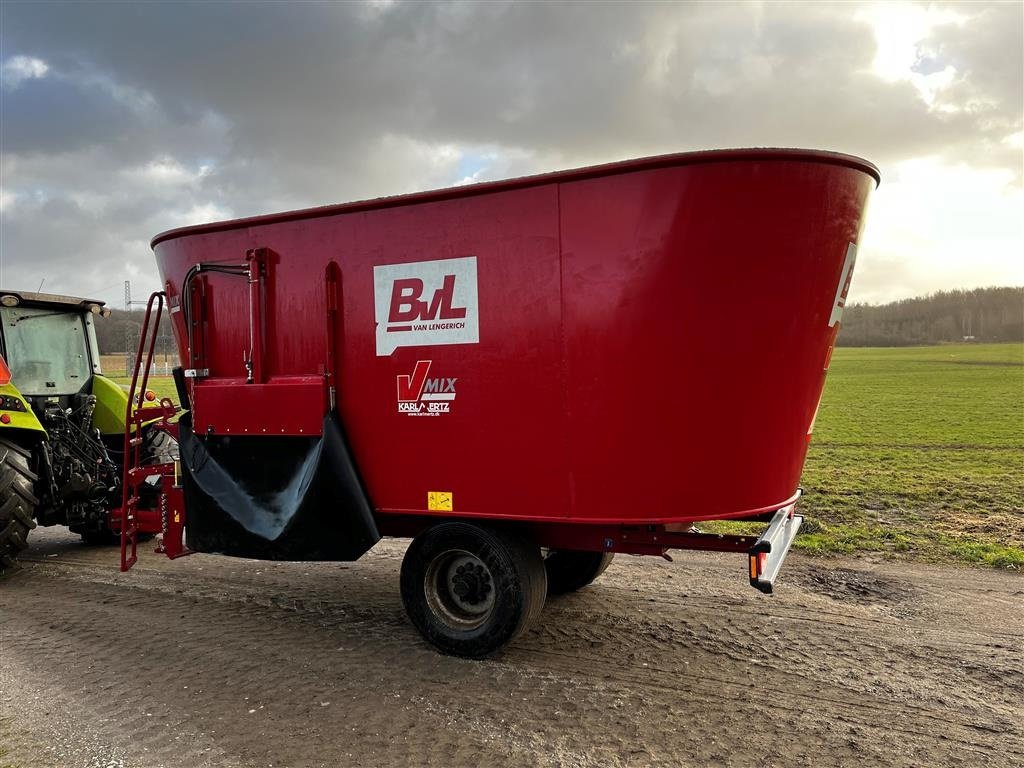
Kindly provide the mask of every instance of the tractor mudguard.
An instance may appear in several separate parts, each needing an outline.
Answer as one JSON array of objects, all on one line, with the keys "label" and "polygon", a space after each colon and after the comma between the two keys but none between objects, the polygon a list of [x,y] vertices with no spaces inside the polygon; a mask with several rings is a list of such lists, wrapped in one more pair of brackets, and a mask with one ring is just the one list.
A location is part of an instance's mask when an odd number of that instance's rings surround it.
[{"label": "tractor mudguard", "polygon": [[333,414],[324,417],[322,437],[212,436],[201,438],[194,433],[189,412],[179,419],[179,440],[186,508],[188,545],[191,550],[262,559],[355,561],[380,539],[371,505],[357,472],[341,428]]},{"label": "tractor mudguard", "polygon": [[104,434],[118,434],[123,435],[125,430],[125,417],[128,401],[128,395],[119,385],[102,375],[97,374],[93,376],[92,393],[96,398],[96,405],[93,417],[93,425]]},{"label": "tractor mudguard", "polygon": [[45,438],[46,432],[27,401],[13,383],[9,383],[0,387],[0,414],[8,416],[7,420],[0,419],[0,429],[7,430],[25,430],[31,432],[38,433],[37,436]]}]

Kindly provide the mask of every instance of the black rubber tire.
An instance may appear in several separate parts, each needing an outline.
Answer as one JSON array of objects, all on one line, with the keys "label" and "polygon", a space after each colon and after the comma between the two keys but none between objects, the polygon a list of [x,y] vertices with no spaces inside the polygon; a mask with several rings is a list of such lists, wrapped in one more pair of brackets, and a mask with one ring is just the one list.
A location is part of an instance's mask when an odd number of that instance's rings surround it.
[{"label": "black rubber tire", "polygon": [[33,518],[38,501],[34,493],[34,485],[38,478],[30,469],[31,451],[12,441],[0,436],[0,573],[15,567],[17,557],[27,544],[28,532],[37,526]]},{"label": "black rubber tire", "polygon": [[[515,532],[460,522],[443,522],[417,536],[406,552],[401,569],[401,596],[409,619],[428,642],[444,653],[469,658],[484,658],[498,651],[525,631],[541,614],[546,596],[546,575],[539,547]],[[432,562],[457,551],[469,553],[485,565],[490,574],[494,591],[493,604],[480,626],[464,629],[453,625],[431,607],[427,594],[427,576]]]},{"label": "black rubber tire", "polygon": [[[120,545],[120,533],[112,531],[108,529],[97,531],[80,531],[79,533],[83,545],[88,546],[103,546]],[[149,533],[136,533],[136,543],[149,541],[154,538],[155,534]]]},{"label": "black rubber tire", "polygon": [[82,543],[88,546],[100,546],[111,545],[120,543],[120,536],[109,530],[102,530],[98,531],[86,531],[80,532]]},{"label": "black rubber tire", "polygon": [[[144,430],[144,440],[142,452],[142,460],[146,463],[170,463],[179,459],[179,446],[176,440],[167,432],[149,427]],[[137,533],[136,538],[137,542],[147,542],[154,538],[155,534],[151,533]],[[120,538],[118,534],[115,541],[120,542]]]},{"label": "black rubber tire", "polygon": [[559,595],[577,591],[589,585],[603,573],[614,557],[613,553],[565,550],[550,550],[545,558],[544,563],[547,574],[549,594]]},{"label": "black rubber tire", "polygon": [[143,434],[142,459],[143,463],[169,463],[179,458],[179,449],[178,444],[170,434],[164,431],[155,429],[151,427],[146,427]]}]

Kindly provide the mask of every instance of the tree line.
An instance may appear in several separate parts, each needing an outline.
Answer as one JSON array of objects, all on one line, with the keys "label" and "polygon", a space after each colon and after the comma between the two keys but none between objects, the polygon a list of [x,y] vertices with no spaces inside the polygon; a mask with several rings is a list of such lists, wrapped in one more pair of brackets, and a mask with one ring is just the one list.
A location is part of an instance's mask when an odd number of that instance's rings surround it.
[{"label": "tree line", "polygon": [[837,343],[841,346],[898,346],[921,345],[963,341],[986,342],[1024,342],[1024,287],[990,287],[971,290],[940,291],[923,297],[900,300],[881,305],[851,304],[844,310],[841,329]]},{"label": "tree line", "polygon": [[[143,320],[145,314],[144,310],[134,310],[130,311],[111,309],[110,317],[98,318],[94,323],[100,355],[123,354],[127,351],[134,355],[137,350]],[[160,321],[159,333],[155,349],[160,354],[176,355],[176,348],[173,338],[169,314],[165,311]]]},{"label": "tree line", "polygon": [[[904,346],[963,341],[992,342],[1024,342],[1024,287],[994,287],[981,289],[942,291],[922,297],[901,300],[882,305],[850,304],[844,311],[838,345],[843,346]],[[127,311],[113,309],[110,317],[98,319],[95,325],[101,354],[124,354],[126,349],[133,354],[137,348],[144,313],[140,310]],[[176,348],[173,340],[169,318],[166,312],[162,320],[156,348],[158,353],[174,356]]]}]

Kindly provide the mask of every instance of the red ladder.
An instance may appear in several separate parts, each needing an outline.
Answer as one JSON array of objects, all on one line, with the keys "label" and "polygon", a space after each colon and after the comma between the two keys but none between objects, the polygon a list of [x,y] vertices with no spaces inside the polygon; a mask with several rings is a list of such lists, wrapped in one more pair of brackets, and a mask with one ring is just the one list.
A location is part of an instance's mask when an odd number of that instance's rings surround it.
[{"label": "red ladder", "polygon": [[[111,516],[119,523],[121,544],[120,571],[128,571],[137,561],[137,537],[139,533],[160,533],[162,537],[156,551],[164,553],[172,559],[191,553],[183,544],[185,516],[177,462],[152,463],[152,457],[143,457],[143,426],[166,432],[178,440],[178,425],[169,421],[179,411],[170,399],[162,398],[157,405],[147,405],[146,392],[166,296],[163,292],[155,292],[149,297],[143,322],[126,408],[124,446],[124,472],[122,480],[122,502],[120,511]],[[153,475],[159,478],[159,509],[140,509],[140,487]]]}]

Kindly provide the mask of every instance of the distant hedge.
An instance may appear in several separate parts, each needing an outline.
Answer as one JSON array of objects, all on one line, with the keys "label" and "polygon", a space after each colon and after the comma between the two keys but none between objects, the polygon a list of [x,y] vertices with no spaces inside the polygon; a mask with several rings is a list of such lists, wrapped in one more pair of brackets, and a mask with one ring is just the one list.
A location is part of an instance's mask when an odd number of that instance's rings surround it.
[{"label": "distant hedge", "polygon": [[[923,297],[902,300],[883,305],[851,304],[844,311],[838,345],[843,346],[903,346],[962,341],[969,335],[979,342],[1024,342],[1024,287],[993,287],[971,290],[942,291]],[[114,309],[111,317],[95,322],[101,354],[123,354],[126,342],[134,352],[143,313],[138,309],[130,313]],[[170,324],[165,316],[161,325],[161,338],[158,344],[158,352],[173,352],[175,348],[171,337]]]},{"label": "distant hedge", "polygon": [[1024,287],[992,287],[972,290],[941,291],[924,297],[901,300],[884,305],[852,304],[844,310],[838,346],[904,346],[970,340],[981,342],[1024,342]]}]

